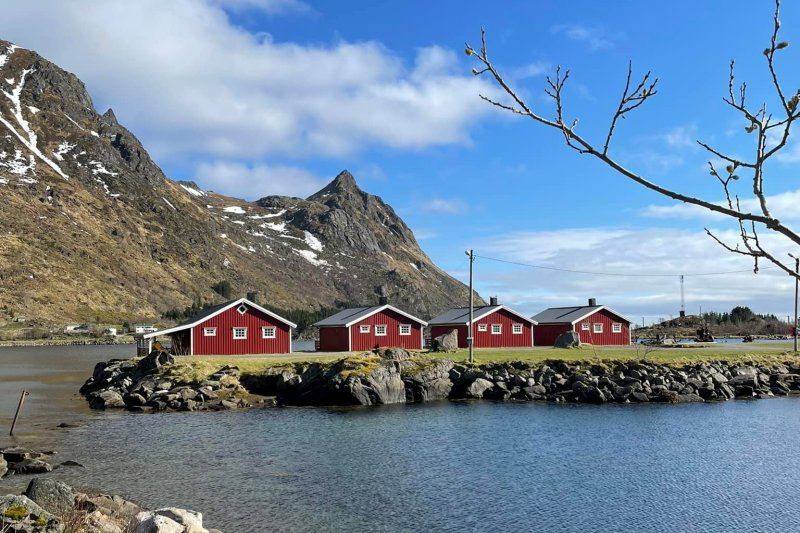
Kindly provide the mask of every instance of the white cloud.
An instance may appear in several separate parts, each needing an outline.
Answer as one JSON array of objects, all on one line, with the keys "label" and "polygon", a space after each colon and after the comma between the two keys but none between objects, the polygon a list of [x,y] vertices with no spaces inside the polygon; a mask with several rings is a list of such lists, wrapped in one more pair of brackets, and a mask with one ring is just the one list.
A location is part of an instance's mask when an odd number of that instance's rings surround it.
[{"label": "white cloud", "polygon": [[[577,228],[543,232],[524,232],[487,238],[476,247],[479,254],[519,262],[585,271],[629,274],[625,276],[588,275],[528,268],[480,259],[476,267],[479,290],[487,294],[498,294],[501,300],[526,312],[535,313],[546,307],[581,304],[591,297],[633,318],[677,315],[680,307],[679,274],[686,274],[686,297],[689,312],[696,313],[700,305],[706,310],[728,310],[736,305],[748,305],[761,312],[773,312],[783,317],[790,310],[793,280],[765,262],[759,275],[752,274],[752,260],[726,252],[701,231],[651,229],[601,228]],[[783,238],[769,235],[763,241],[783,256],[792,248]],[[735,274],[695,277],[689,274],[742,271]],[[733,241],[737,235],[734,231],[719,231],[722,237]],[[670,277],[640,277],[632,274],[675,274]]]},{"label": "white cloud", "polygon": [[232,11],[238,11],[255,10],[270,14],[307,13],[313,9],[307,4],[299,0],[210,0],[213,4]]},{"label": "white cloud", "polygon": [[451,199],[435,198],[428,201],[422,205],[422,209],[427,212],[449,214],[463,214],[467,212],[468,206],[463,200],[457,199]]},{"label": "white cloud", "polygon": [[696,126],[679,126],[670,130],[661,137],[667,145],[676,148],[695,148],[699,145],[696,144]]},{"label": "white cloud", "polygon": [[479,101],[478,92],[496,92],[488,81],[466,74],[454,52],[435,46],[419,49],[410,64],[380,43],[339,41],[331,44],[302,44],[275,40],[270,35],[254,34],[232,24],[223,8],[260,8],[268,12],[302,5],[285,0],[124,1],[120,0],[57,2],[30,0],[5,3],[0,25],[0,34],[22,46],[34,49],[82,78],[100,105],[114,107],[118,118],[140,137],[158,160],[190,161],[194,155],[253,160],[273,155],[345,155],[376,145],[405,150],[469,142],[470,126],[494,110]]},{"label": "white cloud", "polygon": [[[677,203],[672,205],[649,205],[641,211],[642,215],[647,217],[665,219],[730,220],[725,216],[692,204]],[[800,190],[794,190],[772,195],[767,197],[767,204],[774,216],[780,220],[800,220]],[[760,205],[755,198],[747,198],[740,201],[741,209],[746,212],[761,212]],[[714,202],[718,205],[728,205],[722,200]]]},{"label": "white cloud", "polygon": [[604,29],[599,27],[591,27],[578,24],[560,24],[552,27],[551,30],[553,34],[561,34],[572,40],[586,44],[590,51],[595,51],[612,48],[614,44],[612,40]]},{"label": "white cloud", "polygon": [[201,163],[197,168],[194,179],[205,189],[223,194],[242,197],[253,200],[270,195],[278,195],[306,197],[324,187],[325,181],[305,170],[297,167],[261,164],[250,165],[234,162],[217,161],[210,163]]},{"label": "white cloud", "polygon": [[518,80],[522,80],[542,76],[550,67],[549,63],[538,61],[523,66],[517,67],[511,70],[511,78]]}]

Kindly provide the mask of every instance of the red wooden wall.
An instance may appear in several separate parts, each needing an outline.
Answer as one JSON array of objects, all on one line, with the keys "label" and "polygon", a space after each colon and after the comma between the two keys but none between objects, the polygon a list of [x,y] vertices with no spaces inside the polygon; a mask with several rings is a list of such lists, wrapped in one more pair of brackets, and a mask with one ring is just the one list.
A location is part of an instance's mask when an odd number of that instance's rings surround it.
[{"label": "red wooden wall", "polygon": [[[582,321],[575,324],[575,329],[579,334],[581,342],[590,344],[601,345],[626,345],[630,344],[629,329],[629,324],[621,318],[605,309],[602,309]],[[599,323],[603,324],[603,332],[598,334],[593,332],[593,323]],[[612,333],[612,323],[617,323],[622,325],[621,333]],[[582,330],[581,324],[589,323],[589,331]]]},{"label": "red wooden wall", "polygon": [[[290,353],[291,330],[288,325],[270,316],[249,307],[243,315],[239,313],[236,306],[210,318],[192,329],[194,351],[194,355],[229,355]],[[276,326],[276,339],[262,339],[261,326]],[[233,339],[233,327],[248,327],[247,339]],[[206,327],[217,327],[216,337],[205,337],[202,330]]]},{"label": "red wooden wall", "polygon": [[567,324],[540,324],[535,326],[535,346],[553,346],[558,336],[563,333],[572,329],[571,325]]},{"label": "red wooden wall", "polygon": [[341,326],[343,327],[319,327],[319,337],[320,343],[319,347],[320,351],[328,352],[343,351],[348,351],[349,349],[348,328]]},{"label": "red wooden wall", "polygon": [[[351,326],[350,331],[352,345],[352,350],[371,350],[376,348],[393,347],[416,350],[420,350],[422,346],[422,326],[417,322],[411,320],[391,310],[387,309],[366,318]],[[375,325],[387,325],[387,336],[375,336]],[[399,328],[400,324],[407,324],[411,326],[411,335],[399,335]],[[360,325],[370,325],[369,333],[360,333]]]},{"label": "red wooden wall", "polygon": [[[474,322],[474,347],[478,348],[499,347],[533,347],[532,325],[504,309],[502,309]],[[459,347],[467,347],[467,336],[468,326],[431,326],[431,337],[435,338],[454,329],[458,330]],[[491,324],[501,324],[502,328],[501,334],[491,334]],[[522,334],[514,334],[512,327],[515,323],[523,324]],[[487,324],[487,331],[478,331],[478,325]]]}]

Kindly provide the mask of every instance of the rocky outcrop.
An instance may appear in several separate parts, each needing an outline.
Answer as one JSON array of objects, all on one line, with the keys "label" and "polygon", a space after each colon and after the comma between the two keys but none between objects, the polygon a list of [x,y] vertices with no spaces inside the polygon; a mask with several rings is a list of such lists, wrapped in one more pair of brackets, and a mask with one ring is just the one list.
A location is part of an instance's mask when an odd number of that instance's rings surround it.
[{"label": "rocky outcrop", "polygon": [[22,475],[41,474],[53,471],[53,467],[48,461],[53,452],[47,451],[37,451],[19,447],[0,448],[0,477],[13,474]]},{"label": "rocky outcrop", "polygon": [[227,365],[202,381],[187,383],[174,378],[169,374],[174,368],[174,358],[166,352],[155,351],[140,360],[113,360],[97,364],[92,375],[80,389],[93,409],[123,408],[132,411],[141,412],[170,410],[187,411],[226,410],[250,406],[247,392],[239,382],[239,368]]},{"label": "rocky outcrop", "polygon": [[11,533],[58,533],[67,532],[104,533],[220,533],[204,527],[202,514],[194,511],[171,507],[167,507],[151,511],[143,509],[134,503],[115,495],[81,493],[62,482],[47,478],[34,478],[23,495],[9,495],[0,497],[0,531]]}]

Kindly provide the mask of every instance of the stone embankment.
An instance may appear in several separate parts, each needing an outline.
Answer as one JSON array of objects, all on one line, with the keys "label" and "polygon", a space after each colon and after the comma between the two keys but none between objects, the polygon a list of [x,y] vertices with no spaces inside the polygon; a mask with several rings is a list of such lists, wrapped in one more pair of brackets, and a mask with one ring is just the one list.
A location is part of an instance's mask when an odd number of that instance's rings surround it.
[{"label": "stone embankment", "polygon": [[[171,358],[166,354],[153,354],[139,361],[114,361],[99,364],[82,390],[94,408],[124,407],[136,411],[171,409],[181,410],[222,409],[249,405],[241,398],[249,394],[275,398],[268,404],[334,406],[415,403],[439,400],[485,399],[499,401],[536,401],[580,403],[684,403],[766,398],[800,393],[800,367],[793,363],[769,365],[717,362],[672,366],[639,361],[569,363],[562,361],[535,363],[517,361],[469,366],[446,359],[415,355],[400,349],[388,349],[377,355],[371,353],[330,362],[291,363],[268,367],[262,371],[240,376],[236,367],[224,367],[203,382],[177,385],[168,379]],[[222,393],[230,400],[220,400]]]},{"label": "stone embankment", "polygon": [[204,528],[202,514],[194,511],[170,507],[153,510],[147,510],[116,495],[81,493],[63,482],[50,478],[32,478],[24,494],[0,496],[0,533],[70,533],[75,532],[94,533],[219,533],[218,530]]},{"label": "stone embankment", "polygon": [[98,363],[91,376],[79,390],[95,409],[122,408],[140,412],[172,410],[190,411],[225,410],[251,406],[250,394],[239,384],[239,368],[227,366],[198,382],[186,383],[168,374],[174,364],[174,358],[166,352],[154,352],[141,359],[119,359]]}]

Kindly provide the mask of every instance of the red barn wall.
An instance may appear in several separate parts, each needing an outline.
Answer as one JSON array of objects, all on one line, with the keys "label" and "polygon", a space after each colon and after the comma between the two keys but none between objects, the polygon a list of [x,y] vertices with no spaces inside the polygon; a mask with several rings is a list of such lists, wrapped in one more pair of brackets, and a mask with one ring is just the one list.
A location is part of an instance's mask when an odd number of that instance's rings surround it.
[{"label": "red barn wall", "polygon": [[572,330],[572,326],[568,324],[540,324],[535,326],[535,346],[553,346],[558,336],[563,333]]},{"label": "red barn wall", "polygon": [[320,342],[319,347],[320,351],[328,352],[329,351],[349,351],[348,328],[341,326],[343,327],[319,327],[319,338]]},{"label": "red barn wall", "polygon": [[[493,313],[474,322],[474,347],[478,348],[499,347],[533,347],[532,324],[503,309]],[[458,346],[466,349],[468,325],[446,326],[431,326],[431,339],[455,329],[458,329]],[[491,333],[491,324],[502,324],[502,333],[498,335]],[[512,334],[512,324],[519,323],[524,326],[521,334]],[[478,331],[478,324],[486,324],[488,329],[484,332]]]},{"label": "red barn wall", "polygon": [[[236,306],[206,320],[192,329],[194,351],[194,355],[226,355],[269,354],[290,353],[291,328],[286,324],[249,306],[245,314],[240,314]],[[262,339],[261,326],[276,326],[276,339]],[[233,340],[233,327],[248,327],[247,339]],[[217,327],[216,337],[205,337],[202,330],[206,327]]]},{"label": "red barn wall", "polygon": [[[581,342],[590,344],[601,345],[626,345],[630,344],[629,328],[629,323],[618,316],[605,309],[602,309],[583,320],[575,324],[575,329],[579,334]],[[593,333],[593,323],[603,323],[603,333]],[[618,323],[622,325],[622,329],[621,333],[612,333],[612,323]],[[583,331],[581,327],[582,323],[589,323],[589,331]]]},{"label": "red barn wall", "polygon": [[[417,350],[422,349],[422,325],[392,310],[387,309],[366,318],[350,326],[350,332],[352,345],[352,350],[371,350],[376,348],[395,347]],[[375,336],[375,325],[387,325],[387,336]],[[411,335],[399,335],[399,327],[402,323],[411,325]],[[370,333],[360,333],[360,325],[370,325]]]}]

